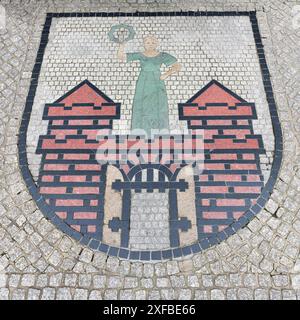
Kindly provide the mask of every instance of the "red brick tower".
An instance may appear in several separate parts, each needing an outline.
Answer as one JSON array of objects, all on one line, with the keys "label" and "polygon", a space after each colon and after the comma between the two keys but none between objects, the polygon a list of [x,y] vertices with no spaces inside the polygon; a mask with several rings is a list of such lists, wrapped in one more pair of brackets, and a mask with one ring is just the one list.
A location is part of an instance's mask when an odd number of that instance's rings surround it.
[{"label": "red brick tower", "polygon": [[205,157],[204,172],[195,178],[196,204],[198,231],[199,239],[210,236],[224,229],[245,213],[256,201],[261,192],[263,185],[263,178],[260,168],[259,154],[264,153],[262,137],[254,134],[252,120],[257,119],[255,104],[247,102],[226,88],[216,81],[212,81],[195,95],[187,103],[179,105],[180,120],[187,120],[189,129],[204,129],[204,141]]},{"label": "red brick tower", "polygon": [[45,105],[43,119],[49,121],[47,135],[40,136],[37,153],[42,154],[42,158],[38,183],[39,190],[47,202],[60,218],[74,229],[97,239],[101,238],[101,232],[103,216],[103,197],[105,173],[105,169],[96,161],[95,156],[99,142],[96,138],[98,132],[101,128],[102,134],[112,128],[112,119],[118,119],[120,115],[120,104],[114,102],[89,82],[85,80],[54,103]]}]

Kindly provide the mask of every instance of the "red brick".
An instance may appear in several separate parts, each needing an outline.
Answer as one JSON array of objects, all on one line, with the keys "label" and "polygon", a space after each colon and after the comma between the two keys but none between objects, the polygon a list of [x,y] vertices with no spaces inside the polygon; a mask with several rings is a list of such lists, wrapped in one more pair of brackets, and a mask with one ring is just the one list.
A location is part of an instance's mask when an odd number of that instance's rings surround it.
[{"label": "red brick", "polygon": [[200,175],[199,177],[199,181],[208,181],[208,175]]},{"label": "red brick", "polygon": [[251,133],[249,129],[248,130],[238,129],[224,129],[224,135],[232,135],[236,136],[237,139],[244,139],[246,135],[252,134]]},{"label": "red brick", "polygon": [[78,225],[71,225],[71,229],[72,228],[77,231],[80,232],[81,227]]},{"label": "red brick", "polygon": [[216,200],[217,202],[217,206],[244,206],[245,204],[245,200],[243,199],[218,199]]},{"label": "red brick", "polygon": [[207,125],[210,126],[225,126],[232,125],[232,120],[219,120],[215,119],[217,120],[207,120]]},{"label": "red brick", "polygon": [[90,233],[95,233],[96,231],[96,226],[94,225],[90,225],[87,227],[87,231]]},{"label": "red brick", "polygon": [[246,160],[255,160],[255,155],[253,154],[243,154],[243,159]]},{"label": "red brick", "polygon": [[207,170],[223,170],[225,169],[224,164],[220,163],[204,163],[204,168]]},{"label": "red brick", "polygon": [[84,182],[86,181],[86,177],[85,175],[81,176],[77,176],[73,175],[75,176],[60,176],[60,182]]},{"label": "red brick", "polygon": [[54,180],[54,176],[47,175],[43,175],[45,176],[42,176],[41,181],[44,182],[53,182]]},{"label": "red brick", "polygon": [[237,154],[211,154],[210,156],[211,160],[236,160],[237,158]]},{"label": "red brick", "polygon": [[82,132],[83,135],[87,135],[88,137],[88,139],[96,139],[96,138],[98,135],[102,135],[103,134],[102,129],[100,132],[99,129],[86,129],[82,131]]},{"label": "red brick", "polygon": [[210,206],[210,200],[206,199],[202,199],[201,202],[202,206]]},{"label": "red brick", "polygon": [[258,175],[247,175],[247,181],[250,182],[260,182],[261,180],[260,181],[260,176]]},{"label": "red brick", "polygon": [[237,125],[249,125],[249,121],[247,120],[237,120]]},{"label": "red brick", "polygon": [[68,135],[75,135],[77,134],[77,130],[65,129],[52,129],[50,134],[56,136],[56,139],[65,139],[65,136]]},{"label": "red brick", "polygon": [[236,220],[240,218],[240,217],[244,215],[244,212],[233,212],[233,216],[235,220],[236,218]]},{"label": "red brick", "polygon": [[214,181],[241,181],[241,175],[230,175],[232,174],[225,175],[219,174],[221,175],[217,174],[214,174]]},{"label": "red brick", "polygon": [[88,154],[64,154],[64,159],[67,160],[89,160],[90,158],[90,154],[86,153]]},{"label": "red brick", "polygon": [[75,170],[91,170],[96,171],[94,170],[99,170],[101,169],[101,165],[95,164],[79,164],[75,165]]},{"label": "red brick", "polygon": [[56,214],[59,218],[64,219],[68,218],[67,217],[67,212],[56,212]]},{"label": "red brick", "polygon": [[98,194],[99,192],[99,188],[97,187],[74,187],[73,189],[73,193],[76,194]]},{"label": "red brick", "polygon": [[99,125],[109,125],[110,124],[110,120],[102,120],[102,119],[98,121]]},{"label": "red brick", "polygon": [[46,156],[46,160],[56,160],[58,158],[58,154],[47,154]]},{"label": "red brick", "polygon": [[83,206],[83,200],[79,199],[56,199],[56,206]]},{"label": "red brick", "polygon": [[240,186],[238,187],[234,187],[235,194],[236,193],[261,193],[261,187],[249,186]]},{"label": "red brick", "polygon": [[202,121],[200,120],[192,120],[191,122],[191,126],[201,126],[202,125]]},{"label": "red brick", "polygon": [[52,171],[50,170],[57,171],[67,171],[69,169],[69,165],[67,164],[44,164],[44,170],[47,170]]},{"label": "red brick", "polygon": [[212,226],[208,225],[204,225],[203,228],[204,233],[212,233],[213,231]]},{"label": "red brick", "polygon": [[203,212],[203,218],[206,219],[227,219],[228,217],[227,218],[227,213],[225,212]]},{"label": "red brick", "polygon": [[213,134],[214,135],[218,135],[218,130],[204,130],[204,138],[207,139],[212,139]]},{"label": "red brick", "polygon": [[66,192],[66,187],[41,187],[40,189],[40,193],[43,194],[65,194]]},{"label": "red brick", "polygon": [[219,233],[220,232],[227,228],[229,226],[227,225],[219,225],[218,228]]},{"label": "red brick", "polygon": [[51,124],[56,125],[64,125],[64,120],[53,120],[53,123]]},{"label": "red brick", "polygon": [[231,164],[231,169],[234,170],[257,170],[257,165],[255,164],[246,164],[234,163],[236,164]]},{"label": "red brick", "polygon": [[96,219],[97,217],[97,212],[74,212],[74,219]]},{"label": "red brick", "polygon": [[90,205],[93,206],[98,206],[98,200],[90,200]]},{"label": "red brick", "polygon": [[74,126],[76,125],[80,126],[89,125],[93,125],[93,120],[91,119],[92,120],[86,119],[76,119],[74,120],[70,120],[69,119],[68,124]]},{"label": "red brick", "polygon": [[201,186],[201,193],[227,193],[228,191],[228,187],[224,186]]}]

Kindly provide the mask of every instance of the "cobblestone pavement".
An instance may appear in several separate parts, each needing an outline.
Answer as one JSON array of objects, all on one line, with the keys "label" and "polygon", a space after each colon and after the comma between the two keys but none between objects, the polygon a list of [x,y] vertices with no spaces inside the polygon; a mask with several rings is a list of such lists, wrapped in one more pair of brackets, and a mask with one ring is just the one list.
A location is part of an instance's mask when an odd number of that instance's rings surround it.
[{"label": "cobblestone pavement", "polygon": [[[5,25],[0,24],[0,120],[0,299],[235,299],[300,299],[300,200],[298,196],[300,189],[299,150],[300,116],[300,74],[299,70],[300,42],[300,8],[296,1],[257,1],[253,0],[229,1],[156,1],[152,0],[102,1],[22,1],[5,0],[0,2],[6,17]],[[30,196],[19,169],[17,150],[18,133],[41,35],[47,12],[84,12],[117,11],[132,12],[137,11],[177,11],[181,10],[222,11],[256,11],[270,73],[283,133],[283,161],[274,190],[264,209],[245,227],[221,243],[200,253],[173,260],[149,263],[124,260],[91,250],[60,231],[43,216]]]}]

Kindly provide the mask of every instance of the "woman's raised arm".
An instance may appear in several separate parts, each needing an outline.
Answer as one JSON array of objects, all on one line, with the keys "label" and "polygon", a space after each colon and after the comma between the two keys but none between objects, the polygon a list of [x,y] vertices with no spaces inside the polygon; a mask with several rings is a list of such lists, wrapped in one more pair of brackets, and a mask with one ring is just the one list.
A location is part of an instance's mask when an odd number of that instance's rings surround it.
[{"label": "woman's raised arm", "polygon": [[126,62],[125,44],[126,43],[120,43],[119,46],[117,53],[117,57],[120,62]]}]

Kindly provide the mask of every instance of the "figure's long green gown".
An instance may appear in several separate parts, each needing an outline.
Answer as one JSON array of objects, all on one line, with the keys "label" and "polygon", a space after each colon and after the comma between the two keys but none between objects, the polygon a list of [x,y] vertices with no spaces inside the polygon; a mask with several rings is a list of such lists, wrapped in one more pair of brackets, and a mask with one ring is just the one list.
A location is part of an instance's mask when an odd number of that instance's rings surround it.
[{"label": "figure's long green gown", "polygon": [[169,66],[175,63],[178,59],[167,53],[163,52],[154,57],[147,57],[141,53],[127,53],[127,62],[138,60],[140,62],[141,70],[136,85],[135,94],[133,102],[132,118],[131,129],[142,129],[146,131],[149,136],[152,129],[169,129],[168,101],[166,89],[164,81],[159,79],[161,75],[160,68],[162,64]]}]

